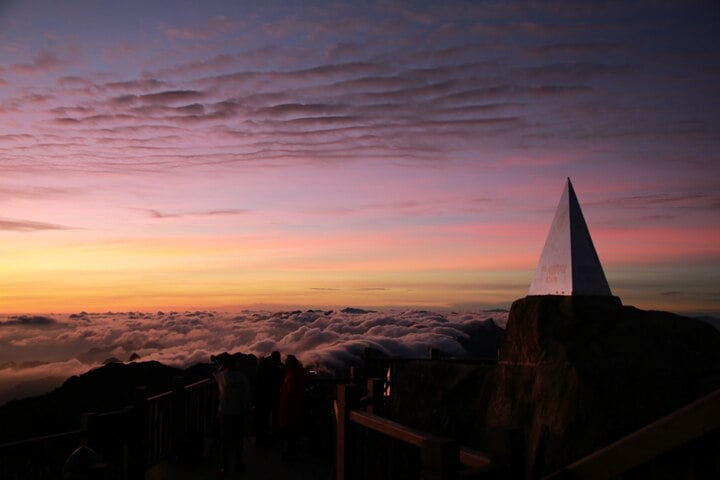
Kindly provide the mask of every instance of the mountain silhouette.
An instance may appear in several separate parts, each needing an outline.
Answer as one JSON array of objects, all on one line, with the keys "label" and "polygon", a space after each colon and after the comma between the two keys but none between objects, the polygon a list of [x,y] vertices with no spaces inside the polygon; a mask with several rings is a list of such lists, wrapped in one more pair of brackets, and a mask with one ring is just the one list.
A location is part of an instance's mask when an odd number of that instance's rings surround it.
[{"label": "mountain silhouette", "polygon": [[190,383],[208,377],[211,370],[211,364],[199,364],[185,370],[167,366],[155,361],[127,363],[110,363],[81,375],[70,377],[58,388],[45,394],[34,397],[11,401],[0,408],[0,424],[4,425],[0,433],[0,442],[4,442],[71,430],[79,428],[81,415],[85,412],[103,412],[121,409],[132,403],[136,387],[145,387],[149,396],[171,390],[175,376],[183,376],[184,383]]}]

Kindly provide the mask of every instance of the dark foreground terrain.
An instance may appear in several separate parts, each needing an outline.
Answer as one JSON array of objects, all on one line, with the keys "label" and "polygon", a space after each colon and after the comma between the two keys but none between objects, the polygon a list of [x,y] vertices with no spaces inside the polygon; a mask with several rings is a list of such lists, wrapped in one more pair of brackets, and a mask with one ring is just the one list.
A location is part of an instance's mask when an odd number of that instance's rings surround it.
[{"label": "dark foreground terrain", "polygon": [[[508,455],[512,436],[521,443],[527,478],[538,478],[553,472],[719,388],[720,384],[720,332],[706,323],[665,312],[643,311],[630,306],[622,306],[617,298],[533,296],[517,300],[513,305],[496,366],[410,364],[398,372],[393,399],[388,406],[387,415],[398,421],[435,434],[455,438],[461,443],[502,457]],[[720,451],[720,436],[716,431],[700,441],[639,470],[624,478],[720,478],[720,464],[714,452]]]}]

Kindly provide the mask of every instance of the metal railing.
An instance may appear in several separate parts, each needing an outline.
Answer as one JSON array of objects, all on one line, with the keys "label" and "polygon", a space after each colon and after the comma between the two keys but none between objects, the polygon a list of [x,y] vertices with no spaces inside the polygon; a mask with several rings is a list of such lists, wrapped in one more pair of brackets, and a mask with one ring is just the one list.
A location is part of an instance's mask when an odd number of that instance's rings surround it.
[{"label": "metal railing", "polygon": [[17,480],[51,478],[60,478],[63,464],[70,454],[78,447],[81,437],[81,429],[71,431],[0,444],[0,478],[4,480]]},{"label": "metal railing", "polygon": [[126,408],[111,412],[83,414],[80,429],[61,433],[0,444],[0,480],[60,478],[65,461],[78,446],[87,445],[98,453],[109,478],[126,479],[143,478],[145,469],[165,459],[178,454],[191,442],[202,442],[203,437],[211,434],[215,419],[217,404],[217,390],[214,381],[207,379],[185,386],[177,379],[177,387],[171,391],[150,397],[146,397],[144,388],[137,388],[135,402]]}]

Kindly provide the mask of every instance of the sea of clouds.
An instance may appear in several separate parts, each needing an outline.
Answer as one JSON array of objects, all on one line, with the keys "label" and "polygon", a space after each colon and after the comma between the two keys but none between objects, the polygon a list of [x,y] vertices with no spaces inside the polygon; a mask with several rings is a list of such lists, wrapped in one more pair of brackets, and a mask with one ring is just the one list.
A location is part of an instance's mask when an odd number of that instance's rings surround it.
[{"label": "sea of clouds", "polygon": [[462,341],[491,321],[503,328],[507,320],[507,312],[500,311],[464,313],[411,310],[368,311],[352,309],[331,311],[258,312],[222,313],[209,311],[144,313],[134,312],[81,313],[66,315],[25,315],[0,317],[0,404],[10,399],[41,393],[57,386],[70,376],[83,373],[112,358],[123,362],[137,356],[140,361],[156,360],[168,365],[184,368],[199,362],[209,362],[211,356],[225,351],[251,353],[262,356],[278,349],[284,354],[295,354],[305,365],[321,371],[334,372],[353,364],[359,364],[365,347],[370,347],[392,357],[426,357],[430,348],[437,348],[446,356],[463,357],[468,355]]}]

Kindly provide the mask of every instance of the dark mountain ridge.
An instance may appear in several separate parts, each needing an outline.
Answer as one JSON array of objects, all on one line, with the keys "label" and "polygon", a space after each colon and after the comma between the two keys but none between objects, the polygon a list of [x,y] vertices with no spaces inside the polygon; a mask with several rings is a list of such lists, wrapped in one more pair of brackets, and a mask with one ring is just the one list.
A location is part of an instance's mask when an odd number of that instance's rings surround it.
[{"label": "dark mountain ridge", "polygon": [[184,370],[168,366],[155,361],[150,362],[110,363],[80,375],[68,378],[61,386],[52,391],[39,396],[11,401],[0,407],[0,443],[77,429],[80,424],[80,418],[83,412],[105,412],[121,409],[131,404],[137,387],[145,387],[148,396],[171,390],[175,377],[182,376],[185,383],[190,383],[208,377],[212,366],[208,364],[199,364]]}]

